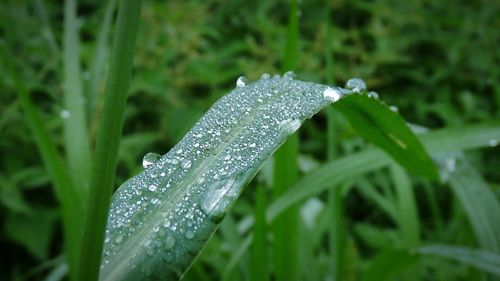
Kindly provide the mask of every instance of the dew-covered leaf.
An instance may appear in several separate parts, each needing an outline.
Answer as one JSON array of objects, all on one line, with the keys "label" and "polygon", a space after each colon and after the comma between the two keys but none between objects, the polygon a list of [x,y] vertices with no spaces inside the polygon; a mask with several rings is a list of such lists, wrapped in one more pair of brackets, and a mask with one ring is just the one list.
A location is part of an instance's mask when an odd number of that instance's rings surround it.
[{"label": "dew-covered leaf", "polygon": [[197,123],[192,129],[170,152],[158,159],[156,154],[147,154],[143,162],[145,167],[144,171],[127,181],[117,190],[112,201],[106,233],[100,280],[177,280],[186,270],[201,250],[241,192],[244,186],[255,174],[264,161],[307,119],[326,106],[342,97],[343,89],[295,80],[290,76],[281,77],[264,75],[259,81],[249,84],[245,78],[238,79],[236,88],[217,102]]},{"label": "dew-covered leaf", "polygon": [[365,95],[349,95],[334,105],[335,107],[345,115],[352,125],[361,136],[375,144],[386,152],[410,172],[422,176],[437,180],[438,176],[437,170],[434,163],[420,142],[407,125],[402,117],[378,100],[377,96],[373,91]]}]

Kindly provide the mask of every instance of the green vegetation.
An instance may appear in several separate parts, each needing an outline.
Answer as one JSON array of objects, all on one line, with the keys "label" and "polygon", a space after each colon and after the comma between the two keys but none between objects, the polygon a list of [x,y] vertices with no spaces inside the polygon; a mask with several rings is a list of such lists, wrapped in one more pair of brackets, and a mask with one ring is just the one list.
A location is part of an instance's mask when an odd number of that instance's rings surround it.
[{"label": "green vegetation", "polygon": [[[421,2],[413,1],[190,1],[144,2],[127,0],[91,1],[7,1],[0,2],[0,135],[0,209],[2,260],[0,275],[5,280],[91,280],[96,278],[104,242],[103,279],[113,280],[122,273],[132,280],[176,276],[186,271],[182,280],[492,280],[500,277],[499,171],[500,111],[499,53],[500,5],[489,1],[454,4],[444,1]],[[299,77],[274,78],[280,99],[265,101],[277,118],[284,112],[296,117],[259,135],[249,133],[256,125],[266,125],[264,110],[249,105],[250,116],[225,114],[218,124],[205,127],[195,122],[222,96],[235,88],[235,79],[243,74],[255,81],[264,73],[284,73],[293,69]],[[270,161],[267,156],[299,125],[327,103],[314,101],[326,88],[320,84],[342,85],[351,77],[363,77],[371,92],[346,96],[302,125],[299,135],[294,133]],[[246,167],[245,173],[226,181],[203,182],[210,192],[197,194],[195,182],[202,182],[203,172],[223,171],[224,147],[254,145],[259,152],[253,155],[235,151],[228,156],[244,158],[228,167]],[[211,156],[196,158],[188,137],[199,130],[217,129],[234,118],[236,126],[221,136],[200,140]],[[161,185],[154,185],[164,171],[159,163],[176,158],[185,171],[172,172],[172,189],[160,193]],[[192,192],[203,202],[218,194],[224,197],[204,214],[183,212],[197,205],[181,196]],[[125,230],[109,228],[104,240],[104,229],[112,190],[123,184],[113,199],[110,224],[124,222],[130,234],[136,224],[141,227],[130,242]],[[179,235],[156,239],[141,234],[156,233],[155,222],[175,223]],[[254,87],[263,93],[275,92],[259,81],[246,83],[223,100]],[[225,113],[257,98],[246,95],[228,104],[216,103]],[[190,233],[186,218],[196,217],[203,226]],[[142,169],[143,156],[152,151],[163,153],[178,145],[159,162],[154,154],[148,154]],[[130,222],[127,215],[136,205],[142,208]],[[130,196],[139,189],[145,197]],[[162,221],[164,212],[175,217]],[[261,164],[260,172],[247,184]],[[313,81],[302,88],[300,81]]]}]

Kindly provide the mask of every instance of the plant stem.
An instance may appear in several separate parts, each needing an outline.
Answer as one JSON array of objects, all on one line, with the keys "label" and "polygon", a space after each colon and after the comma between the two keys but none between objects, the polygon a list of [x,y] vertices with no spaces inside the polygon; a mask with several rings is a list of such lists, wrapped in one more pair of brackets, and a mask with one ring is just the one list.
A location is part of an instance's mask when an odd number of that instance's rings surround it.
[{"label": "plant stem", "polygon": [[[0,41],[0,54],[4,59],[3,67],[11,76],[13,87],[17,92],[18,98],[25,115],[25,121],[29,127],[38,150],[41,156],[44,166],[47,170],[52,182],[53,188],[59,204],[63,223],[64,243],[64,249],[65,257],[69,266],[69,270],[70,280],[75,280],[76,274],[75,270],[77,263],[81,238],[82,226],[81,217],[83,213],[83,200],[73,185],[71,179],[67,173],[64,162],[57,149],[56,145],[52,139],[39,110],[32,102],[29,95],[33,83],[39,83],[31,77],[24,77],[21,73],[19,65],[27,65],[24,61],[16,56],[14,46],[4,46]],[[7,29],[5,33],[6,42],[14,42],[12,33],[14,29]],[[12,22],[12,18],[7,18],[8,22]]]},{"label": "plant stem", "polygon": [[66,172],[65,166],[61,157],[58,153],[57,148],[51,138],[46,128],[38,110],[29,97],[28,91],[23,84],[18,78],[14,71],[12,71],[20,102],[26,116],[26,120],[34,137],[35,142],[42,157],[45,166],[52,180],[55,193],[61,207],[64,237],[64,250],[69,267],[71,280],[76,280],[76,273],[75,271],[78,259],[80,241],[81,241],[82,224],[81,219],[83,213],[83,208],[82,199],[75,189],[69,176]]},{"label": "plant stem", "polygon": [[[329,191],[328,202],[328,207],[331,211],[333,222],[329,230],[330,254],[331,252],[333,266],[331,267],[333,280],[338,281],[342,280],[344,269],[346,238],[344,220],[344,216],[343,195],[341,185],[333,185]],[[337,153],[337,136],[335,120],[339,115],[331,105],[327,110],[327,143],[328,161],[333,161]],[[331,1],[327,1],[326,8],[326,54],[327,83],[333,86],[334,82],[333,52],[331,42],[332,35],[330,23],[331,15],[330,11],[331,7]]]},{"label": "plant stem", "polygon": [[254,231],[253,229],[254,237],[251,252],[251,260],[250,281],[264,281],[269,280],[268,269],[267,231],[266,210],[266,205],[265,188],[259,184],[256,189],[256,193],[255,220]]},{"label": "plant stem", "polygon": [[[90,118],[91,129],[94,129],[95,122],[97,122],[99,118],[98,106],[101,105],[103,95],[100,95],[99,89],[102,81],[104,81],[103,73],[105,62],[109,52],[109,40],[108,40],[114,12],[117,4],[117,0],[108,0],[105,10],[104,18],[98,34],[96,45],[94,51],[90,69],[90,78],[87,85],[87,90],[88,104],[87,108],[88,114],[93,118]],[[93,134],[94,130],[91,130],[91,137]]]},{"label": "plant stem", "polygon": [[74,185],[83,198],[86,197],[90,179],[91,165],[91,159],[90,144],[87,131],[87,126],[85,110],[85,101],[83,97],[83,89],[81,77],[79,44],[78,27],[76,12],[76,0],[65,0],[65,6],[64,25],[63,60],[64,80],[63,84],[65,109],[67,114],[64,118],[64,143],[66,154],[67,162],[72,180]]},{"label": "plant stem", "polygon": [[133,54],[138,30],[141,6],[142,0],[121,0],[119,6],[111,60],[110,70],[108,77],[102,120],[98,130],[95,155],[95,163],[93,171],[87,208],[82,249],[79,264],[79,280],[96,280],[98,277],[103,245],[103,240],[116,169],[119,143],[123,126],[127,93],[131,72]]},{"label": "plant stem", "polygon": [[[291,281],[300,279],[299,242],[299,209],[297,205],[283,214],[274,222],[272,227],[274,236],[273,245],[275,271],[277,281]],[[293,134],[287,141],[275,154],[274,181],[273,183],[274,187],[273,194],[274,198],[278,198],[287,191],[290,186],[295,183],[299,176],[298,165],[299,143],[299,138],[298,134]],[[292,0],[290,4],[289,19],[283,62],[283,72],[292,70],[296,67],[298,54],[298,6],[296,0]]]}]

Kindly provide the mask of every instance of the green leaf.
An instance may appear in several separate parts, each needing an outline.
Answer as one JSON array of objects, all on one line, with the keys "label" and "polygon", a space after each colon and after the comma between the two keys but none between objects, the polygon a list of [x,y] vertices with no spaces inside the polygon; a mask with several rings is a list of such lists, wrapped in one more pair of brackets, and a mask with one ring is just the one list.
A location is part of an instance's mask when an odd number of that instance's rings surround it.
[{"label": "green leaf", "polygon": [[496,253],[489,251],[468,248],[464,247],[460,247],[445,245],[431,245],[423,247],[417,249],[417,252],[423,255],[428,255],[440,257],[449,259],[454,260],[467,265],[475,267],[486,272],[492,273],[500,277],[500,255]]},{"label": "green leaf", "polygon": [[[390,164],[391,160],[388,155],[377,149],[370,148],[357,153],[346,156],[327,163],[321,167],[303,177],[284,195],[270,204],[267,213],[268,220],[272,220],[282,212],[291,206],[334,185],[344,182],[349,179],[356,178],[366,173],[386,166]],[[431,155],[436,155],[440,153],[452,152],[483,147],[490,147],[490,140],[500,139],[500,124],[496,123],[494,124],[484,124],[459,128],[437,130],[420,136],[419,137]]]},{"label": "green leaf", "polygon": [[385,151],[410,172],[436,180],[439,178],[436,167],[417,137],[413,133],[400,115],[392,111],[377,99],[369,97],[368,95],[350,95],[334,105],[335,107],[347,117],[351,124],[361,136],[377,145]]},{"label": "green leaf", "polygon": [[[294,80],[289,76],[282,77],[277,76],[246,85],[244,79],[239,79],[237,88],[219,100],[181,141],[171,151],[141,173],[123,184],[117,191],[113,199],[109,216],[103,256],[101,280],[176,280],[185,272],[217,227],[241,192],[244,186],[255,174],[265,160],[292,134],[299,128],[302,122],[341,96],[341,91],[327,86]],[[144,164],[148,164],[152,155],[148,154]]]},{"label": "green leaf", "polygon": [[465,211],[473,230],[475,236],[481,248],[493,252],[500,253],[500,203],[497,199],[495,193],[491,191],[489,186],[482,177],[463,155],[448,158],[445,163],[449,171],[449,178],[452,189],[458,198]]}]

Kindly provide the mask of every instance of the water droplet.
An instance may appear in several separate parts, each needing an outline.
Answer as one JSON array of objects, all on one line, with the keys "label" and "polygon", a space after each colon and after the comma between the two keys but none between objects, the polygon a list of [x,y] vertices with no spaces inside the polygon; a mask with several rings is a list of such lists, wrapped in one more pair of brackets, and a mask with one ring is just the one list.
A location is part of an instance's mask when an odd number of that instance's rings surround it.
[{"label": "water droplet", "polygon": [[256,147],[256,143],[252,143],[248,145],[250,148],[255,148]]},{"label": "water droplet", "polygon": [[249,81],[245,76],[241,76],[237,79],[236,84],[237,87],[242,87],[246,86]]},{"label": "water droplet", "polygon": [[193,239],[194,237],[194,232],[192,230],[188,230],[185,235],[187,239]]},{"label": "water droplet", "polygon": [[124,236],[120,235],[116,237],[115,240],[116,243],[121,243],[123,241],[123,237]]},{"label": "water droplet", "polygon": [[368,97],[376,99],[379,99],[379,97],[378,93],[374,91],[371,91],[367,93]]},{"label": "water droplet", "polygon": [[167,174],[164,172],[163,172],[159,174],[161,175],[159,176],[163,177]]},{"label": "water droplet", "polygon": [[324,91],[323,94],[324,99],[333,102],[337,102],[335,101],[339,100],[342,95],[340,91],[336,88],[327,87]]},{"label": "water droplet", "polygon": [[397,106],[392,105],[388,107],[390,108],[389,109],[394,112],[397,113],[399,112],[399,110]]},{"label": "water droplet", "polygon": [[283,132],[289,135],[292,134],[299,129],[302,123],[299,119],[288,119],[286,120],[285,120],[280,123],[280,127],[282,128]]},{"label": "water droplet", "polygon": [[70,111],[66,110],[62,110],[60,113],[60,117],[63,119],[68,119],[71,115]]},{"label": "water droplet", "polygon": [[181,163],[181,167],[184,169],[189,169],[192,165],[192,164],[191,160],[187,159],[184,159]]},{"label": "water droplet", "polygon": [[494,147],[498,145],[498,140],[492,139],[493,140],[489,140],[488,144],[492,147]]},{"label": "water droplet", "polygon": [[263,73],[260,78],[264,80],[267,80],[271,78],[270,74],[266,73]]},{"label": "water droplet", "polygon": [[149,152],[151,153],[147,153],[143,158],[143,159],[142,163],[144,169],[145,168],[149,167],[158,161],[161,157],[161,155],[157,153],[155,153]]},{"label": "water droplet", "polygon": [[454,158],[450,158],[446,160],[446,167],[449,172],[454,172],[456,168],[456,159]]},{"label": "water droplet", "polygon": [[292,71],[286,71],[288,72],[284,73],[283,77],[289,79],[293,79],[297,77],[297,75]]},{"label": "water droplet", "polygon": [[165,247],[167,250],[172,248],[175,244],[175,239],[174,237],[169,235],[169,237],[168,235],[165,241]]},{"label": "water droplet", "polygon": [[157,186],[153,184],[149,186],[148,189],[153,192],[157,190]]},{"label": "water droplet", "polygon": [[359,93],[366,90],[367,87],[365,82],[362,79],[358,78],[353,78],[351,79],[350,79],[346,82],[345,87],[350,90],[352,90],[353,93]]}]

